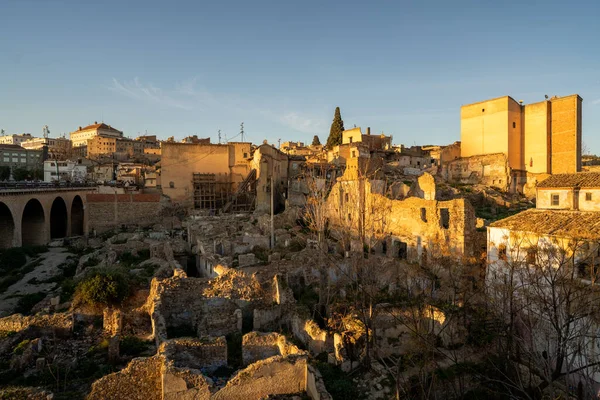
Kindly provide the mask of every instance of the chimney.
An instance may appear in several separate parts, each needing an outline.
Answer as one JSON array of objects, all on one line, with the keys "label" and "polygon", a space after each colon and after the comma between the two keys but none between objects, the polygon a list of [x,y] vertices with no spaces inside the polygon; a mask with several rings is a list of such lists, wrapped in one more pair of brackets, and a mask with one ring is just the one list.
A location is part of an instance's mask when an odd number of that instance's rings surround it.
[{"label": "chimney", "polygon": [[98,124],[97,121],[94,121],[94,124]]},{"label": "chimney", "polygon": [[367,129],[366,134],[369,135],[370,135],[370,127],[367,127]]},{"label": "chimney", "polygon": [[79,126],[79,130],[82,130],[82,128],[83,127]]}]

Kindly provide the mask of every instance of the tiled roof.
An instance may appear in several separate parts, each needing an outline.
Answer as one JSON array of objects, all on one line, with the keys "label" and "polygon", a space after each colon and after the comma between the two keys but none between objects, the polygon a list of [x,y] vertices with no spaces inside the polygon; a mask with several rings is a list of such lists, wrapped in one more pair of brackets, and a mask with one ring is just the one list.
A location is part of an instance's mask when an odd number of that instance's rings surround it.
[{"label": "tiled roof", "polygon": [[600,212],[587,212],[563,210],[551,210],[531,209],[493,223],[489,227],[508,229],[514,231],[527,232],[560,237],[571,237],[581,239],[600,239]]},{"label": "tiled roof", "polygon": [[563,174],[557,174],[549,176],[548,178],[537,184],[537,188],[560,188],[583,187],[600,187],[600,173],[592,172],[583,172],[585,173]]},{"label": "tiled roof", "polygon": [[122,132],[104,123],[97,123],[85,127],[80,130],[83,130],[100,129],[116,131],[117,132]]}]

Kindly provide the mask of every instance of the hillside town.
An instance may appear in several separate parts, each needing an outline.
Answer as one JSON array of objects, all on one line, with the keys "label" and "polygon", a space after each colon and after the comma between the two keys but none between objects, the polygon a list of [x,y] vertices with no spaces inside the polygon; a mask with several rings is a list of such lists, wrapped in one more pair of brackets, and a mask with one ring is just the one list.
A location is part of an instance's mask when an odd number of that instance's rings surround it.
[{"label": "hillside town", "polygon": [[104,122],[75,127],[69,136],[52,137],[46,125],[40,138],[26,132],[0,135],[0,398],[55,399],[451,399],[592,399],[600,394],[600,293],[597,282],[600,259],[600,173],[592,157],[582,154],[582,98],[575,94],[524,104],[506,96],[455,107],[461,134],[445,143],[408,146],[395,142],[392,134],[365,127],[345,128],[340,109],[336,108],[330,130],[308,142],[252,143],[235,141],[190,136],[160,140],[156,134],[128,138],[123,131]]}]

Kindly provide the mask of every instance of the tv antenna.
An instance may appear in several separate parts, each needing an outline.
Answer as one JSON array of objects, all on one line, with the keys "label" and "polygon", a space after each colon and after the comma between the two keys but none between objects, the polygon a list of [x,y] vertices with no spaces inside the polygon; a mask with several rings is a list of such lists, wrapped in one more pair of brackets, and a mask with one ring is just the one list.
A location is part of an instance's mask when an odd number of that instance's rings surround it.
[{"label": "tv antenna", "polygon": [[4,129],[0,129],[0,136],[4,136],[5,134],[5,130]]},{"label": "tv antenna", "polygon": [[48,129],[48,125],[45,125],[43,128],[43,136],[44,138],[48,138],[48,136],[50,132],[49,127]]},{"label": "tv antenna", "polygon": [[221,131],[219,128],[218,133],[218,144],[221,144]]},{"label": "tv antenna", "polygon": [[241,136],[241,142],[244,142],[244,122],[241,122],[241,126],[240,124],[241,130],[240,132]]}]

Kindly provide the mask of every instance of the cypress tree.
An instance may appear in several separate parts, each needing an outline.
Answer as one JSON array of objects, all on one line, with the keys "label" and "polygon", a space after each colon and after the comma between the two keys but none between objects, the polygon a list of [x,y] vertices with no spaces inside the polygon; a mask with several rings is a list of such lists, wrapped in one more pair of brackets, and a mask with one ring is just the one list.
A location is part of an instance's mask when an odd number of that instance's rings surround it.
[{"label": "cypress tree", "polygon": [[340,111],[339,107],[336,107],[335,112],[334,118],[332,123],[329,136],[327,140],[326,146],[330,149],[334,146],[342,144],[342,133],[344,130],[343,120],[342,120]]},{"label": "cypress tree", "polygon": [[321,144],[320,140],[318,136],[319,135],[314,135],[311,146],[317,146]]}]

